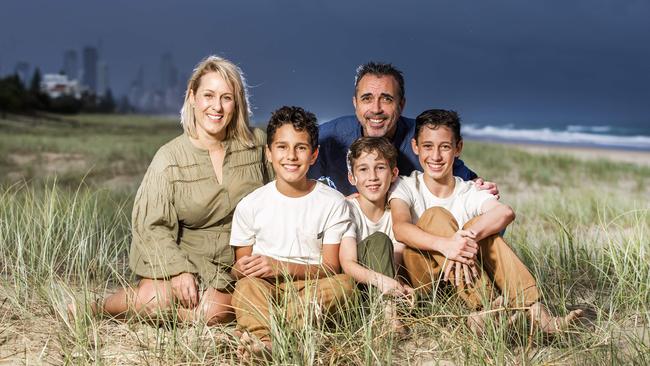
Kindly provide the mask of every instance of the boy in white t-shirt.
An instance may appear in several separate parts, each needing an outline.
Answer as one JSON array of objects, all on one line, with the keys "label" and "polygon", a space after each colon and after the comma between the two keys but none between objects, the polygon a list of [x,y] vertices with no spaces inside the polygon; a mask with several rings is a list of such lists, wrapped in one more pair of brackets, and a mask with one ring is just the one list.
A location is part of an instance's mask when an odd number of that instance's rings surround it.
[{"label": "boy in white t-shirt", "polygon": [[404,244],[397,242],[394,237],[390,212],[387,208],[387,196],[391,185],[398,177],[398,170],[396,166],[397,151],[389,141],[382,137],[361,137],[351,145],[347,157],[349,182],[358,190],[359,194],[347,198],[355,231],[350,236],[357,240],[352,242],[346,240],[342,242],[339,255],[342,268],[358,282],[376,287],[383,293],[407,294],[411,292],[409,287],[397,282],[397,272],[402,263],[402,255]]},{"label": "boy in white t-shirt", "polygon": [[351,144],[347,157],[349,183],[356,187],[359,194],[348,198],[354,229],[352,238],[346,234],[341,244],[339,257],[342,269],[360,284],[362,289],[372,291],[368,286],[376,287],[381,294],[388,295],[385,305],[385,314],[395,331],[404,334],[405,328],[397,316],[393,296],[399,297],[413,295],[413,289],[398,280],[397,274],[402,265],[402,255],[404,244],[397,242],[393,236],[391,212],[387,209],[387,195],[392,182],[398,178],[397,157],[397,149],[384,137],[361,137]]},{"label": "boy in white t-shirt", "polygon": [[[539,294],[535,278],[499,234],[515,217],[513,210],[488,192],[478,190],[473,182],[467,182],[453,176],[452,169],[454,158],[460,156],[463,144],[460,132],[460,121],[456,112],[435,109],[425,111],[417,117],[412,147],[420,162],[423,172],[415,171],[409,177],[400,177],[389,197],[396,238],[408,246],[404,251],[404,262],[412,284],[415,288],[428,289],[441,277],[455,285],[460,296],[470,308],[477,310],[488,305],[499,307],[504,305],[528,307],[531,318],[544,332],[553,333],[562,329],[567,323],[580,316],[581,311],[574,311],[562,318],[551,316],[548,311],[539,301]],[[486,314],[477,312],[468,318],[469,326],[478,333],[482,333]]]},{"label": "boy in white t-shirt", "polygon": [[354,286],[350,276],[339,274],[340,268],[338,253],[341,239],[351,226],[349,209],[343,195],[323,184],[306,178],[307,171],[317,158],[318,128],[315,115],[298,107],[282,107],[274,112],[267,128],[267,158],[272,164],[277,179],[247,195],[238,205],[233,216],[230,244],[235,247],[235,263],[232,273],[238,279],[232,299],[239,329],[243,331],[240,352],[269,355],[271,350],[270,323],[270,306],[275,301],[286,303],[288,321],[302,318],[306,304],[318,304],[317,308],[326,313],[343,304],[352,293]]}]

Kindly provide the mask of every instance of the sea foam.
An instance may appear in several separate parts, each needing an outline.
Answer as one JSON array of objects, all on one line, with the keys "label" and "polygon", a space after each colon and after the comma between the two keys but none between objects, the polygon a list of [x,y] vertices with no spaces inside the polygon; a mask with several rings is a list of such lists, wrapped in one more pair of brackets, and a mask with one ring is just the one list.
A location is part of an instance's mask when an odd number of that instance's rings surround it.
[{"label": "sea foam", "polygon": [[641,150],[650,150],[650,136],[644,136],[640,135],[632,136],[624,136],[604,133],[613,131],[610,126],[569,126],[564,130],[554,130],[549,128],[531,129],[514,129],[512,125],[504,126],[493,126],[489,125],[483,126],[469,124],[463,126],[462,131],[463,135],[468,138],[524,142],[535,142],[568,145],[595,146]]}]

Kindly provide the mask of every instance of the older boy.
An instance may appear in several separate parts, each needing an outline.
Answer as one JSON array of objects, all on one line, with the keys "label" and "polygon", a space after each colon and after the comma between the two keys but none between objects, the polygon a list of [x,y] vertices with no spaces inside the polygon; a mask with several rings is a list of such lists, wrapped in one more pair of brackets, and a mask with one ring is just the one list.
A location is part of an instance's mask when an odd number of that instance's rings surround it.
[{"label": "older boy", "polygon": [[326,312],[333,310],[352,294],[353,284],[349,276],[338,273],[340,269],[338,253],[342,236],[350,228],[350,213],[344,197],[337,191],[307,178],[307,171],[317,158],[318,129],[315,116],[299,107],[282,107],[274,112],[267,128],[267,158],[272,164],[277,179],[254,191],[239,202],[235,211],[230,242],[235,248],[235,262],[232,274],[238,279],[232,301],[239,328],[244,331],[241,342],[253,353],[269,353],[271,349],[270,324],[270,306],[273,301],[283,299],[287,306],[287,318],[294,321],[302,317],[306,303],[318,303],[318,307]]},{"label": "older boy", "polygon": [[[557,332],[569,321],[580,315],[580,311],[574,311],[564,318],[553,318],[539,301],[539,294],[535,279],[530,272],[499,234],[514,218],[514,212],[510,207],[501,203],[490,193],[478,190],[475,184],[453,176],[454,159],[460,156],[463,146],[458,115],[452,111],[435,109],[425,111],[417,117],[414,136],[411,142],[414,151],[424,172],[415,171],[408,177],[404,177],[399,180],[389,198],[396,238],[407,245],[404,254],[404,261],[413,287],[429,288],[439,275],[455,284],[460,296],[471,309],[480,309],[495,297],[491,306],[500,306],[507,302],[511,306],[529,306],[531,318],[547,333]],[[471,327],[480,334],[483,330],[483,316],[478,313],[469,318]],[[497,288],[501,296],[493,296],[492,282]],[[488,275],[488,280],[482,272]]]}]

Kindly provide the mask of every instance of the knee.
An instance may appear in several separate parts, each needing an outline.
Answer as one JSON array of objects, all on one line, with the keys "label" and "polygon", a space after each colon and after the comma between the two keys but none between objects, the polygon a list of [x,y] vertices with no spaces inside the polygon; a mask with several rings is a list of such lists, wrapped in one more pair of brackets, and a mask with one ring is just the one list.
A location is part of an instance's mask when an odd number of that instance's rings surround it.
[{"label": "knee", "polygon": [[447,209],[440,207],[431,207],[424,212],[420,217],[416,225],[421,229],[432,234],[447,237],[452,236],[459,228],[458,224],[454,216]]},{"label": "knee", "polygon": [[356,288],[356,284],[352,277],[346,274],[336,274],[334,278],[339,288],[340,294],[344,297],[350,297]]},{"label": "knee", "polygon": [[426,209],[420,217],[420,220],[432,220],[441,221],[439,220],[447,221],[456,222],[456,220],[451,212],[443,207],[435,206],[437,207],[433,207]]},{"label": "knee", "polygon": [[259,282],[264,280],[254,277],[246,277],[240,279],[236,281],[235,287],[234,294],[242,293],[248,293],[252,291],[260,286]]},{"label": "knee", "polygon": [[202,310],[205,321],[208,326],[213,326],[218,324],[222,324],[230,322],[234,319],[235,316],[231,307],[223,304],[207,304],[209,305],[204,305]]},{"label": "knee", "polygon": [[260,292],[259,290],[262,285],[260,283],[261,279],[253,277],[247,277],[237,280],[232,296],[232,300],[233,306],[240,305],[245,302],[250,300],[251,297],[255,294]]},{"label": "knee", "polygon": [[136,312],[152,315],[165,310],[171,307],[173,301],[171,291],[165,283],[165,281],[161,281],[149,279],[142,279],[138,285],[138,287],[132,300],[132,306]]},{"label": "knee", "polygon": [[364,239],[358,243],[358,253],[360,257],[365,257],[369,253],[380,253],[385,254],[393,252],[393,243],[389,236],[382,232],[375,232]]},{"label": "knee", "polygon": [[372,243],[373,246],[382,247],[380,248],[388,249],[392,252],[393,243],[389,236],[386,234],[382,232],[375,232],[367,237],[367,240]]}]

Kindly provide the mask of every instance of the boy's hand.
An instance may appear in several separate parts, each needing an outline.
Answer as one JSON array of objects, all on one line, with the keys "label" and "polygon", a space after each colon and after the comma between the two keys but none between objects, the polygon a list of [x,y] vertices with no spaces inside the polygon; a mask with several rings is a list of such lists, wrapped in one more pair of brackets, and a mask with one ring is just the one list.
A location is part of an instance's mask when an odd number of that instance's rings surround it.
[{"label": "boy's hand", "polygon": [[469,236],[462,236],[460,232],[464,232],[459,230],[452,238],[446,240],[440,251],[447,259],[469,265],[474,263],[474,259],[478,251],[478,244]]},{"label": "boy's hand", "polygon": [[386,276],[383,276],[377,280],[377,287],[383,295],[391,295],[398,296],[411,295],[415,292],[412,288],[406,285],[402,284],[396,280]]},{"label": "boy's hand", "polygon": [[250,259],[252,257],[247,255],[240,258],[240,259],[235,262],[232,268],[233,270],[233,274],[237,279],[245,277],[244,268],[243,269],[243,264],[248,262]]},{"label": "boy's hand", "polygon": [[189,309],[194,308],[198,305],[198,288],[195,276],[191,273],[184,272],[171,278],[170,280],[172,292],[175,298],[179,300],[184,307]]},{"label": "boy's hand", "polygon": [[477,235],[474,231],[470,229],[466,230],[464,229],[460,229],[454,234],[453,238],[456,239],[464,238],[468,238],[474,241],[476,240],[477,236]]},{"label": "boy's hand", "polygon": [[[455,285],[455,286],[459,286],[463,284],[463,282],[467,285],[473,284],[473,279],[478,277],[478,272],[474,264],[469,265],[460,263],[455,261],[450,261],[446,267],[444,273],[443,280],[448,281]],[[453,269],[454,277],[450,276]]]},{"label": "boy's hand", "polygon": [[278,263],[276,260],[266,256],[260,255],[252,255],[243,257],[235,264],[235,268],[248,277],[269,278],[277,277],[278,273]]},{"label": "boy's hand", "polygon": [[474,180],[474,181],[478,190],[487,190],[490,194],[494,195],[498,199],[500,198],[499,191],[496,183],[487,181],[484,181],[484,179],[480,177],[479,177]]}]

